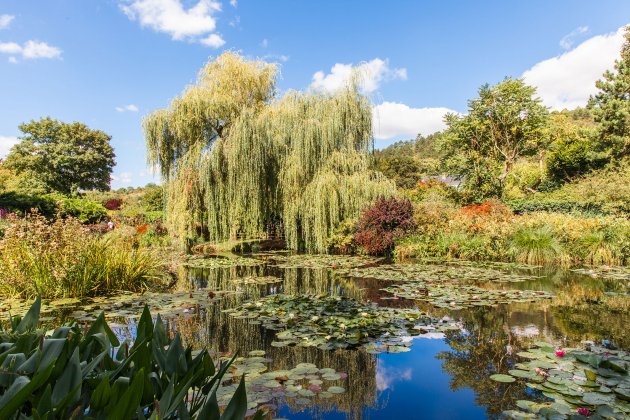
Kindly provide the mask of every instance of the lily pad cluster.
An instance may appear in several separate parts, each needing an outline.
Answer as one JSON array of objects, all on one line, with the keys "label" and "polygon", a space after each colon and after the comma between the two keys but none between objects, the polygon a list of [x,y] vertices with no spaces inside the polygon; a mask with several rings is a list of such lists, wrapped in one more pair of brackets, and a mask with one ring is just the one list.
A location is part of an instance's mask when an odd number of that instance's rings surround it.
[{"label": "lily pad cluster", "polygon": [[283,268],[306,268],[323,269],[327,268],[338,269],[344,269],[358,267],[379,263],[382,259],[360,256],[328,255],[311,255],[296,254],[292,255],[280,255],[273,257],[274,265]]},{"label": "lily pad cluster", "polygon": [[247,276],[245,277],[238,277],[233,279],[232,282],[236,284],[255,285],[262,285],[273,284],[282,282],[281,278],[274,276]]},{"label": "lily pad cluster", "polygon": [[572,269],[571,271],[581,274],[591,276],[589,277],[597,278],[626,281],[630,281],[630,267],[592,267],[590,268],[584,268]]},{"label": "lily pad cluster", "polygon": [[[42,301],[40,321],[47,321],[60,317],[80,322],[90,322],[95,321],[100,311],[105,311],[105,317],[110,320],[123,318],[128,319],[138,318],[141,310],[147,305],[151,305],[152,309],[160,313],[163,319],[194,316],[198,312],[200,307],[206,307],[218,301],[227,294],[236,292],[214,291],[206,289],[200,289],[193,291],[182,291],[166,293],[148,292],[142,294],[130,293],[118,295],[114,297],[102,297],[90,298],[83,301],[76,299],[64,299],[49,301]],[[0,308],[0,318],[8,318],[9,314],[18,315],[25,313],[28,309],[28,302],[12,300],[3,302]]]},{"label": "lily pad cluster", "polygon": [[456,264],[400,264],[382,265],[377,267],[357,268],[340,271],[339,273],[350,277],[367,278],[372,278],[380,280],[399,281],[421,281],[435,283],[447,281],[455,281],[467,283],[492,282],[507,283],[520,282],[538,278],[534,275],[511,273],[489,267],[477,266],[458,263]]},{"label": "lily pad cluster", "polygon": [[220,256],[210,256],[212,257],[198,255],[194,255],[189,257],[184,265],[193,268],[222,268],[242,266],[256,266],[264,264],[263,260],[258,259],[251,257],[236,256],[236,255],[228,257]]},{"label": "lily pad cluster", "polygon": [[504,304],[522,302],[530,302],[542,299],[552,298],[552,294],[543,291],[487,289],[474,286],[451,284],[431,284],[419,282],[408,282],[381,289],[398,297],[427,302],[437,307],[448,308],[455,310],[478,306],[493,306],[499,304]]},{"label": "lily pad cluster", "polygon": [[608,418],[621,419],[630,417],[630,353],[593,346],[585,350],[575,349],[556,350],[550,343],[541,342],[528,351],[517,353],[524,361],[518,364],[506,374],[493,375],[491,379],[505,383],[523,381],[530,388],[548,399],[547,402],[520,400],[516,403],[518,408],[504,413],[509,418],[570,418],[577,415],[586,416],[595,415],[599,418]]},{"label": "lily pad cluster", "polygon": [[288,370],[268,371],[268,365],[272,360],[265,357],[265,350],[256,350],[249,353],[248,357],[237,358],[230,367],[226,376],[231,376],[231,380],[222,382],[217,390],[217,398],[219,406],[226,406],[232,398],[238,387],[241,377],[245,374],[245,382],[248,410],[263,409],[279,402],[290,403],[300,406],[307,406],[315,403],[319,400],[328,399],[345,392],[344,384],[347,374],[331,368],[320,368],[311,363],[301,363]]},{"label": "lily pad cluster", "polygon": [[292,346],[315,347],[325,350],[354,348],[361,346],[368,348],[374,352],[402,352],[402,348],[410,345],[409,337],[439,331],[458,328],[450,319],[437,319],[417,310],[407,309],[384,308],[373,304],[364,304],[352,299],[341,297],[302,295],[295,296],[279,295],[271,295],[254,302],[248,302],[236,308],[224,311],[236,318],[245,319],[262,324],[265,328],[279,331],[276,335],[276,340],[270,344],[276,347]]}]

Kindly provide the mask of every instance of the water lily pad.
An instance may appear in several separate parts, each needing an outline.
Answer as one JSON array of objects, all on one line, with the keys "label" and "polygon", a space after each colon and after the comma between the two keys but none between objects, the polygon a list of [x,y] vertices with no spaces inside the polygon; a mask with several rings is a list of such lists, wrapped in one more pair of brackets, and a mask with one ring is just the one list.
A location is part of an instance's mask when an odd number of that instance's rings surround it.
[{"label": "water lily pad", "polygon": [[339,394],[345,392],[345,389],[342,387],[336,386],[332,386],[328,388],[328,392],[334,394]]},{"label": "water lily pad", "polygon": [[515,382],[515,378],[509,375],[501,374],[494,374],[490,376],[490,380],[491,379],[498,382],[506,383],[510,383]]}]

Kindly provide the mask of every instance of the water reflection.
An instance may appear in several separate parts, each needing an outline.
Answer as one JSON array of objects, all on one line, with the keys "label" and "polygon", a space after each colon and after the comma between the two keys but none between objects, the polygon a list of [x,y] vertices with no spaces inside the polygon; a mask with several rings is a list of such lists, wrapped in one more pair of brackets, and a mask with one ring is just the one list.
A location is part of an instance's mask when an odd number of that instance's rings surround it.
[{"label": "water reflection", "polygon": [[[516,283],[483,283],[483,287],[542,290],[557,294],[553,300],[453,311],[406,299],[397,299],[381,289],[392,282],[367,278],[346,278],[329,269],[280,268],[269,265],[207,269],[191,269],[182,273],[176,286],[178,290],[206,289],[232,292],[213,305],[196,307],[194,316],[167,321],[171,333],[179,332],[186,342],[197,348],[207,347],[220,354],[242,354],[263,349],[271,360],[269,370],[288,370],[300,363],[312,363],[321,368],[328,367],[348,374],[342,385],[347,391],[328,400],[319,400],[315,406],[295,406],[282,400],[275,401],[270,417],[311,418],[482,418],[499,416],[502,411],[513,408],[518,399],[534,399],[542,397],[520,383],[501,384],[489,379],[492,374],[512,369],[521,360],[516,354],[537,341],[546,341],[558,346],[571,346],[583,340],[606,341],[622,348],[630,349],[630,314],[622,305],[615,311],[601,303],[601,296],[608,292],[627,293],[628,282],[593,278],[564,270],[539,269],[525,272],[538,278]],[[223,312],[244,302],[276,293],[345,296],[364,302],[375,302],[382,306],[417,307],[435,317],[449,316],[457,320],[461,328],[442,335],[426,335],[415,339],[409,353],[370,355],[364,349],[324,351],[315,348],[273,347],[274,333],[251,321],[234,318]],[[245,284],[236,278],[275,276],[279,281],[265,284]],[[133,336],[133,324],[131,320],[124,335]]]}]

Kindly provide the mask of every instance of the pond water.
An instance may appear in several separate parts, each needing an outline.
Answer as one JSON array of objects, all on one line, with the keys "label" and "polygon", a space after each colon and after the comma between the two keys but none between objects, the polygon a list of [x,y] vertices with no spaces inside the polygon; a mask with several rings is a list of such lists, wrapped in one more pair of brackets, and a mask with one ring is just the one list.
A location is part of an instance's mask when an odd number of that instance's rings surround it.
[{"label": "pond water", "polygon": [[[169,329],[180,333],[186,342],[197,348],[208,347],[218,353],[247,355],[252,351],[264,350],[268,371],[290,371],[302,362],[321,368],[330,368],[341,375],[322,386],[343,387],[343,392],[330,395],[326,398],[296,399],[275,391],[271,400],[263,403],[273,414],[268,418],[319,419],[429,419],[469,419],[499,417],[504,410],[514,409],[517,400],[541,398],[523,382],[499,383],[489,377],[494,374],[506,372],[521,360],[517,353],[541,341],[560,347],[576,346],[587,340],[613,348],[630,349],[630,315],[627,310],[611,311],[596,303],[591,292],[615,294],[629,300],[630,279],[625,272],[604,279],[597,273],[585,274],[567,270],[466,264],[438,264],[408,265],[391,280],[379,270],[388,265],[353,271],[333,263],[328,267],[295,263],[276,264],[273,256],[263,255],[264,264],[256,265],[184,269],[174,290],[200,295],[214,303],[196,305],[178,304],[170,317]],[[296,295],[343,296],[364,303],[373,302],[382,307],[401,308],[417,308],[434,318],[448,321],[452,328],[425,332],[413,337],[403,337],[406,352],[372,354],[363,347],[348,349],[322,350],[316,347],[278,346],[276,332],[251,319],[241,319],[223,311],[274,294]],[[391,292],[391,286],[404,284],[406,275],[430,283],[432,277],[449,278],[449,283],[489,290],[545,291],[556,297],[533,300],[524,299],[488,306],[489,297],[474,288],[472,300],[455,303],[458,298],[448,291],[444,299],[412,300]],[[130,317],[117,319],[117,334],[134,337],[134,320]],[[216,298],[218,291],[229,292]]]}]

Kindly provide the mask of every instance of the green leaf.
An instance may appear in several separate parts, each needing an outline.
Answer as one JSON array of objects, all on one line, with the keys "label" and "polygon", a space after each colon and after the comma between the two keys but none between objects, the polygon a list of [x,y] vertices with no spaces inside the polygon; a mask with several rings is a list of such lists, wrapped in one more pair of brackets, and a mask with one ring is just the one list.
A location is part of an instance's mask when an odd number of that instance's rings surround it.
[{"label": "green leaf", "polygon": [[82,377],[79,356],[79,349],[77,346],[73,352],[66,365],[62,374],[56,382],[53,390],[52,397],[53,405],[57,406],[60,403],[65,399],[68,398],[68,403],[72,405],[79,401],[81,393]]},{"label": "green leaf", "polygon": [[495,374],[490,376],[490,380],[491,379],[498,382],[505,383],[510,383],[515,382],[515,378],[509,375],[501,374]]},{"label": "green leaf", "polygon": [[54,367],[53,363],[45,370],[35,374],[31,380],[25,377],[20,376],[0,398],[0,419],[8,419],[18,410],[39,387],[47,381]]},{"label": "green leaf", "polygon": [[36,329],[39,322],[39,319],[41,307],[41,296],[38,295],[35,301],[26,314],[21,320],[15,329],[15,333],[24,333],[27,331]]},{"label": "green leaf", "polygon": [[247,410],[247,398],[246,393],[244,376],[242,376],[239,384],[233,396],[225,410],[221,416],[221,420],[240,420],[244,418]]},{"label": "green leaf", "polygon": [[124,392],[115,404],[112,411],[108,414],[108,418],[122,419],[126,419],[130,418],[134,415],[143,395],[144,377],[144,369],[141,369],[136,372],[130,385]]}]

